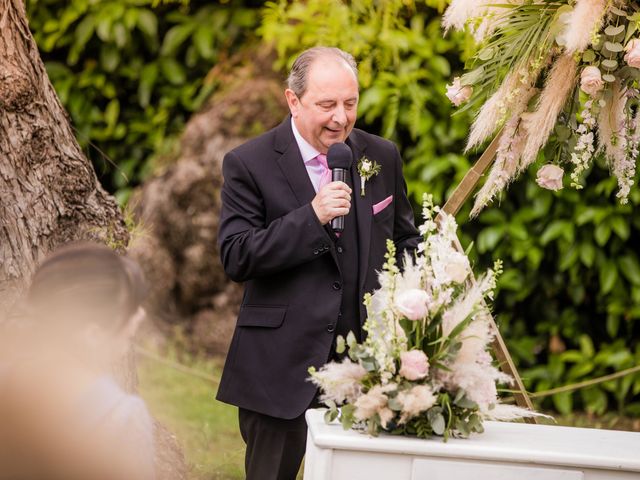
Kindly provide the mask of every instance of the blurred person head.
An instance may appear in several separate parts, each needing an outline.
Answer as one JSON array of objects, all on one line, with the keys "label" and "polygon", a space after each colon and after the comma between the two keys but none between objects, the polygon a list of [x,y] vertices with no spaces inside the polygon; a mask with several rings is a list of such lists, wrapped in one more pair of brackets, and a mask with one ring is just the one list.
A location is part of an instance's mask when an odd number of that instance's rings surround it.
[{"label": "blurred person head", "polygon": [[144,315],[144,311],[141,305],[147,293],[147,286],[142,272],[136,263],[105,246],[92,243],[74,243],[60,248],[47,257],[36,270],[26,296],[26,303],[36,328],[47,342],[58,341],[77,354],[87,354],[95,360],[111,361],[124,354]]},{"label": "blurred person head", "polygon": [[141,304],[148,290],[143,275],[136,263],[101,245],[90,243],[75,243],[60,248],[47,257],[35,271],[24,301],[30,325],[17,333],[14,351],[22,354],[5,355],[5,372],[0,371],[0,462],[0,478],[21,478],[37,480],[71,480],[91,478],[95,480],[151,479],[152,422],[142,400],[123,391],[111,375],[113,362],[125,353],[144,313]]}]

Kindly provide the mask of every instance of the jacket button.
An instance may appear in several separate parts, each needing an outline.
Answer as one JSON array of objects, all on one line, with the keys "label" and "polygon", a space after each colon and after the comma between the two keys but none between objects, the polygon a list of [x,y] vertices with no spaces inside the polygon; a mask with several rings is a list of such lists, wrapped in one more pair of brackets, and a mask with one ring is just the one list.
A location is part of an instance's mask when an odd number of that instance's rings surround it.
[{"label": "jacket button", "polygon": [[332,333],[335,331],[335,324],[331,323],[330,322],[327,326],[327,332]]},{"label": "jacket button", "polygon": [[343,248],[340,246],[337,247],[337,252],[339,253],[343,253]]},{"label": "jacket button", "polygon": [[318,255],[319,252],[318,249],[314,249],[313,253],[316,255]]},{"label": "jacket button", "polygon": [[341,285],[339,281],[338,283],[337,281],[332,284],[332,288],[337,291],[341,289]]}]

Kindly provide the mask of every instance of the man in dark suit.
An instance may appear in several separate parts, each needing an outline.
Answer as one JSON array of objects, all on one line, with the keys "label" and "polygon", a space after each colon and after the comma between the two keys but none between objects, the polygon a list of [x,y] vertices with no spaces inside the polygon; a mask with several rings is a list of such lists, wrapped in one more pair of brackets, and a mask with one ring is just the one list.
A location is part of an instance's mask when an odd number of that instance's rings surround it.
[{"label": "man in dark suit", "polygon": [[[303,52],[294,63],[285,93],[291,113],[279,126],[227,153],[223,165],[222,210],[218,240],[224,269],[232,280],[245,283],[245,292],[217,396],[219,400],[238,406],[240,429],[247,446],[245,465],[248,479],[294,479],[304,454],[306,437],[305,410],[316,404],[317,389],[307,379],[309,366],[319,367],[335,357],[335,336],[353,331],[360,340],[366,313],[362,302],[363,294],[377,288],[377,273],[383,265],[387,239],[393,239],[399,251],[415,248],[420,239],[413,220],[413,212],[407,198],[400,154],[391,142],[354,128],[359,100],[357,70],[353,56],[334,48],[318,47]],[[330,145],[345,141],[355,157],[346,182],[330,182],[325,155]],[[367,181],[363,193],[358,162],[365,157],[381,166],[380,172]],[[344,232],[337,236],[330,227],[330,220],[344,215]]]}]

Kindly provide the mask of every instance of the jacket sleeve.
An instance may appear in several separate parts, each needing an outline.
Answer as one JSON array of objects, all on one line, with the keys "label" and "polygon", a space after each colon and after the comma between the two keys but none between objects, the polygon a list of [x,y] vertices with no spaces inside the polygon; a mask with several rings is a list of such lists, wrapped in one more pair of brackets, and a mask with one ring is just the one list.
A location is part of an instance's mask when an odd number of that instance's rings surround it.
[{"label": "jacket sleeve", "polygon": [[266,217],[265,199],[252,174],[241,157],[232,151],[225,155],[223,162],[223,173],[224,181],[221,193],[222,201],[221,217],[218,235],[218,241],[222,264],[227,275],[233,280],[239,282],[263,276],[275,274],[310,261],[329,251],[331,243],[328,234],[319,221],[310,203],[302,206],[267,224]]}]

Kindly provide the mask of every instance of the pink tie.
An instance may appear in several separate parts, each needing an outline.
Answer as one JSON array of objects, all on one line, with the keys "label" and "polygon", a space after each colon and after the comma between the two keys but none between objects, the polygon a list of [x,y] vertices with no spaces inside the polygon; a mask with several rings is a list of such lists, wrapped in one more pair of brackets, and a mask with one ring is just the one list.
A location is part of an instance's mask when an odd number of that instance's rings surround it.
[{"label": "pink tie", "polygon": [[327,184],[332,181],[332,171],[328,168],[327,159],[325,154],[320,154],[316,157],[318,164],[322,167],[322,171],[318,187],[318,191]]}]

